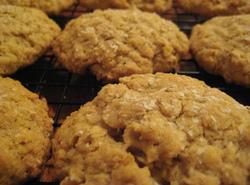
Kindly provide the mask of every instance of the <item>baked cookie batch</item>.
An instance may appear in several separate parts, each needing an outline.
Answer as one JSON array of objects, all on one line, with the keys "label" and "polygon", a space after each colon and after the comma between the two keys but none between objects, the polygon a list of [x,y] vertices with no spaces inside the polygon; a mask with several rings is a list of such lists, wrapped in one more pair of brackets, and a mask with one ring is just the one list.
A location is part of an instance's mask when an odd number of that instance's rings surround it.
[{"label": "baked cookie batch", "polygon": [[[178,71],[180,61],[194,57],[200,67],[209,73],[222,76],[226,82],[250,87],[250,0],[151,0],[22,0],[0,0],[0,77],[0,129],[0,185],[20,185],[32,179],[42,176],[44,181],[59,181],[61,185],[229,185],[250,185],[250,110],[219,90],[208,86],[204,82],[182,75],[165,73]],[[67,117],[63,124],[53,133],[53,122],[49,115],[49,110],[46,100],[29,91],[18,82],[7,77],[20,69],[32,64],[41,56],[51,49],[57,58],[57,63],[71,72],[81,74],[88,70],[101,81],[117,83],[105,85],[95,98]],[[208,21],[193,28],[190,39],[172,22],[156,14],[163,14],[171,9],[173,4],[185,12],[210,17]],[[47,15],[59,15],[64,10],[71,7],[76,3],[88,12],[70,21],[63,30]]]}]

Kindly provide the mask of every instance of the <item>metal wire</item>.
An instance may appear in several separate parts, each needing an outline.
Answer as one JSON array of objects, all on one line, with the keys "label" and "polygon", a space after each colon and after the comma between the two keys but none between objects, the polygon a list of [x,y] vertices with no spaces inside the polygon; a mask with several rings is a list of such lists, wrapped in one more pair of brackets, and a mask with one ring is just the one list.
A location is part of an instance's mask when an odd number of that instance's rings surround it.
[{"label": "metal wire", "polygon": [[[58,127],[66,117],[72,112],[78,109],[81,105],[94,98],[103,85],[95,79],[93,75],[89,74],[81,75],[83,76],[73,74],[63,69],[56,69],[53,65],[56,59],[51,53],[47,53],[39,59],[37,63],[16,73],[12,77],[22,82],[22,84],[32,91],[38,93],[41,97],[45,97],[47,100],[51,109],[51,112],[55,122],[54,126]],[[179,73],[203,80],[209,85],[220,89],[233,97],[241,103],[246,105],[250,105],[250,89],[245,88],[233,85],[226,84],[221,77],[210,75],[199,68],[194,60],[182,61]],[[180,28],[183,31],[188,35],[190,35],[192,27],[198,23],[202,23],[205,19],[194,15],[180,13],[175,7],[173,11],[163,16],[164,18],[173,20]],[[77,5],[70,10],[65,12],[61,16],[51,17],[63,28],[68,21],[82,14],[85,10]],[[25,185],[56,185],[59,183],[48,183],[30,182]]]}]

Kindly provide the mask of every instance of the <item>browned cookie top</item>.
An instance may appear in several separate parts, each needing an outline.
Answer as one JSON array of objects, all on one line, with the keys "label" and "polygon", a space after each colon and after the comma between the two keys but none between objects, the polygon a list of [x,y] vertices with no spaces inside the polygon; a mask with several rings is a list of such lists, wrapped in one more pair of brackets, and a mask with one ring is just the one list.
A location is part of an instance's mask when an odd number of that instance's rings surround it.
[{"label": "browned cookie top", "polygon": [[196,13],[202,15],[212,17],[210,16],[223,15],[241,14],[245,14],[250,13],[250,1],[248,0],[176,0],[178,6],[187,12],[192,13]]},{"label": "browned cookie top", "polygon": [[76,0],[0,0],[0,5],[13,5],[20,6],[37,8],[49,14],[59,14],[61,11],[66,9],[70,7]]},{"label": "browned cookie top", "polygon": [[56,134],[53,143],[53,156],[52,160],[54,167],[53,174],[55,178],[62,180],[61,184],[124,185],[130,184],[139,185],[158,184],[162,185],[169,183],[179,185],[195,185],[199,184],[214,185],[228,184],[239,185],[249,185],[250,151],[250,115],[248,109],[217,89],[208,87],[203,82],[184,76],[158,73],[154,75],[150,74],[144,75],[133,75],[129,77],[121,78],[119,84],[105,86],[94,100],[82,106],[80,110],[68,117]]},{"label": "browned cookie top", "polygon": [[100,10],[89,14],[85,14],[70,22],[62,33],[53,44],[53,48],[57,56],[60,63],[69,70],[78,73],[83,73],[86,69],[90,69],[98,78],[110,81],[117,81],[119,77],[126,76],[136,73],[150,73],[159,71],[164,72],[172,71],[178,68],[180,60],[188,56],[189,50],[189,42],[185,34],[181,32],[175,24],[170,21],[164,20],[155,14],[143,12],[136,10],[112,10],[100,11]]},{"label": "browned cookie top", "polygon": [[0,185],[20,185],[25,181],[36,177],[41,171],[44,163],[48,156],[50,149],[50,137],[52,130],[52,121],[48,115],[48,108],[45,100],[39,100],[39,96],[27,90],[18,82],[8,78],[0,78],[0,146],[1,150],[0,155]]},{"label": "browned cookie top", "polygon": [[101,9],[114,8],[118,8],[122,9],[134,7],[138,8],[142,10],[160,13],[164,13],[172,7],[172,0],[128,0],[84,0],[80,0],[80,4],[84,7],[88,9]]},{"label": "browned cookie top", "polygon": [[201,25],[195,26],[192,32],[191,41],[191,48],[200,66],[201,66],[207,71],[211,73],[223,76],[226,81],[245,86],[250,86],[250,15],[240,15],[234,16],[220,17],[214,18]]},{"label": "browned cookie top", "polygon": [[8,5],[0,5],[0,75],[7,75],[11,74],[15,72],[20,68],[30,65],[36,61],[50,46],[54,38],[60,33],[60,29],[56,23],[50,19],[48,17],[46,14],[39,10],[31,8],[20,7]]}]

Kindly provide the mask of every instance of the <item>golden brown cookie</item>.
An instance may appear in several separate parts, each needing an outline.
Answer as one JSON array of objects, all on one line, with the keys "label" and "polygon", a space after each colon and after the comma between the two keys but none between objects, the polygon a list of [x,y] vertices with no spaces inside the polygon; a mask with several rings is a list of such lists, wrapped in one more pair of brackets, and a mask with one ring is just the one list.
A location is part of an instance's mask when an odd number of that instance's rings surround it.
[{"label": "golden brown cookie", "polygon": [[210,73],[223,76],[226,81],[228,82],[246,86],[250,86],[250,21],[250,15],[239,15],[237,16],[219,17],[211,19],[202,25],[198,25],[193,28],[191,39],[191,47],[197,61],[200,66]]},{"label": "golden brown cookie", "polygon": [[181,32],[175,24],[169,21],[162,19],[158,15],[150,13],[142,12],[138,10],[108,10],[104,11],[98,10],[93,13],[85,14],[70,22],[62,33],[53,44],[53,48],[55,53],[58,57],[59,62],[67,69],[75,73],[83,73],[87,68],[96,75],[98,79],[103,79],[109,81],[116,81],[119,77],[126,76],[136,73],[150,73],[159,71],[164,72],[172,71],[177,69],[179,65],[179,61],[183,58],[187,57],[189,53],[189,42],[185,34]]},{"label": "golden brown cookie", "polygon": [[156,73],[158,74],[137,75],[121,78],[119,84],[105,86],[94,100],[82,106],[79,110],[68,117],[56,134],[53,143],[53,156],[52,161],[54,168],[51,174],[57,179],[62,180],[61,184],[88,185],[125,185],[129,184],[138,185],[172,184],[179,185],[219,185],[223,184],[244,185],[249,185],[250,153],[250,114],[246,107],[240,104],[230,97],[217,89],[209,87],[202,82],[185,76],[170,74]]},{"label": "golden brown cookie", "polygon": [[0,155],[0,185],[17,185],[21,184],[27,180],[34,178],[41,172],[43,165],[48,156],[50,149],[50,135],[52,131],[52,121],[48,115],[48,108],[45,100],[40,100],[39,96],[25,89],[20,83],[9,78],[0,78],[0,146],[1,150]]},{"label": "golden brown cookie", "polygon": [[138,8],[142,10],[160,13],[164,13],[168,10],[172,8],[172,0],[150,0],[152,1],[144,0],[104,0],[106,1],[100,0],[80,0],[80,5],[81,5],[86,8],[91,10],[98,9],[116,8],[123,9],[134,7]]},{"label": "golden brown cookie", "polygon": [[13,5],[20,6],[37,8],[49,14],[58,14],[62,11],[69,8],[71,6],[72,6],[75,1],[76,0],[0,0],[0,5]]},{"label": "golden brown cookie", "polygon": [[54,39],[60,32],[60,28],[41,11],[36,9],[19,7],[7,5],[2,5],[0,8],[0,75],[7,75],[11,74],[15,72],[19,69],[32,64],[50,47],[51,43]]},{"label": "golden brown cookie", "polygon": [[248,0],[199,0],[176,0],[177,6],[178,6],[188,13],[196,13],[202,15],[212,17],[210,16],[223,15],[242,14],[246,14],[250,13],[250,1]]}]

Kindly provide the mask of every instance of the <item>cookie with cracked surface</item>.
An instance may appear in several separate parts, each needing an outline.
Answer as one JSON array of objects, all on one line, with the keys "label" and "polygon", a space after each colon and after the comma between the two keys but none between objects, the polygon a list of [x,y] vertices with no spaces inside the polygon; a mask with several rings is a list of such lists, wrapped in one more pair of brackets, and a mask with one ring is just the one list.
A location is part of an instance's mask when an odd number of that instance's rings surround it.
[{"label": "cookie with cracked surface", "polygon": [[172,8],[172,0],[154,0],[150,1],[146,0],[104,0],[106,1],[100,0],[80,0],[80,5],[81,5],[86,8],[91,10],[98,9],[117,8],[121,9],[125,9],[133,7],[136,7],[142,10],[147,11],[155,12],[160,13],[164,13],[168,10]]},{"label": "cookie with cracked surface", "polygon": [[48,115],[48,107],[46,101],[39,99],[39,96],[29,91],[18,82],[9,78],[4,78],[0,77],[0,146],[1,150],[0,157],[0,185],[17,185],[21,184],[27,180],[34,178],[41,172],[43,165],[48,156],[50,148],[50,135],[52,131],[52,121]]},{"label": "cookie with cracked surface", "polygon": [[158,15],[150,13],[142,12],[138,10],[106,10],[104,11],[98,10],[93,13],[85,14],[78,18],[70,22],[62,33],[55,41],[52,45],[55,53],[58,57],[58,61],[67,69],[75,73],[83,73],[87,68],[96,75],[98,79],[103,79],[107,81],[117,81],[119,77],[126,76],[137,73],[168,72],[178,69],[179,61],[183,58],[189,57],[189,42],[185,34],[181,32],[175,24],[169,21],[162,19]]},{"label": "cookie with cracked surface", "polygon": [[217,89],[209,87],[202,82],[185,76],[170,74],[157,73],[155,74],[144,74],[121,78],[119,84],[105,86],[94,100],[84,105],[76,112],[69,116],[58,130],[53,141],[53,156],[51,161],[54,166],[51,174],[62,181],[61,185],[72,184],[77,185],[90,184],[95,185],[100,184],[104,185],[131,184],[164,184],[169,183],[179,185],[195,185],[199,184],[216,185],[224,184],[249,185],[250,151],[250,114],[246,107],[240,104],[230,97]]},{"label": "cookie with cracked surface", "polygon": [[[87,121],[94,118],[91,116],[97,116],[94,121],[98,121],[99,117],[95,109],[92,105],[85,105],[86,108],[73,114],[64,122],[62,126],[57,132],[54,141],[54,169],[52,173],[55,179],[61,180],[61,185],[75,184],[76,185],[80,184],[105,185],[125,185],[129,184],[140,185],[140,184],[147,185],[153,185],[153,180],[150,176],[149,170],[146,168],[139,168],[131,154],[127,153],[125,147],[121,144],[115,141],[108,135],[107,130],[94,123]],[[67,165],[64,161],[67,160]],[[82,115],[86,113],[87,115]]]},{"label": "cookie with cracked surface", "polygon": [[36,61],[50,46],[52,41],[60,32],[60,28],[53,21],[48,18],[48,16],[41,11],[36,9],[20,7],[8,5],[1,5],[0,8],[0,75],[7,75],[11,74],[15,72],[20,68],[30,65]]},{"label": "cookie with cracked surface", "polygon": [[76,0],[0,0],[0,5],[11,5],[27,7],[31,7],[39,9],[49,14],[54,14],[52,15],[58,14],[62,11],[67,9],[71,7],[75,1]]},{"label": "cookie with cracked surface", "polygon": [[214,74],[223,76],[226,81],[230,83],[233,83],[245,86],[250,86],[250,21],[250,15],[239,15],[235,16],[220,17],[214,18],[201,25],[198,25],[193,28],[191,39],[191,48],[199,65],[204,68],[208,72]]},{"label": "cookie with cracked surface", "polygon": [[244,14],[249,14],[250,12],[250,1],[248,0],[222,0],[218,1],[210,0],[177,0],[177,6],[178,6],[185,11],[189,13],[194,13],[209,17],[213,16],[222,15]]}]

